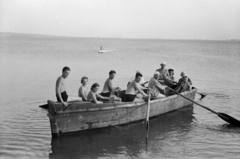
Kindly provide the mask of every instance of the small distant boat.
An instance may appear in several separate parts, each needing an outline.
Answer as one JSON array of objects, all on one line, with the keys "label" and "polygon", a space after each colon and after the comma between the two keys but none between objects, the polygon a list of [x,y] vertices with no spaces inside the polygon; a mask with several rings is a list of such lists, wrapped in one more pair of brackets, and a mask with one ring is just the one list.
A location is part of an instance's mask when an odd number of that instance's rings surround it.
[{"label": "small distant boat", "polygon": [[97,52],[100,53],[107,53],[109,51],[107,50],[101,50],[101,49]]},{"label": "small distant boat", "polygon": [[108,51],[109,50],[104,50],[102,46],[101,46],[98,52],[99,53],[107,53]]}]

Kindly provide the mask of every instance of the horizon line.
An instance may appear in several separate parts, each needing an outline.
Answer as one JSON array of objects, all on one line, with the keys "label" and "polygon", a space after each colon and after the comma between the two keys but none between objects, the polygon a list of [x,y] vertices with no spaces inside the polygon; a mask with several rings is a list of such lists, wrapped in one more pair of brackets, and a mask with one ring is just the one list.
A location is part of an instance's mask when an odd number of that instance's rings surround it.
[{"label": "horizon line", "polygon": [[114,37],[94,37],[88,36],[90,37],[73,36],[61,35],[45,34],[33,33],[15,32],[4,32],[0,31],[0,33],[11,34],[25,34],[29,35],[42,36],[57,37],[74,38],[87,38],[104,39],[127,39],[132,40],[130,39],[135,40],[163,40],[180,41],[219,41],[236,42],[240,42],[240,39],[224,39],[226,40],[220,39],[222,40],[218,39],[178,39],[166,38],[168,39],[164,38],[130,38]]}]

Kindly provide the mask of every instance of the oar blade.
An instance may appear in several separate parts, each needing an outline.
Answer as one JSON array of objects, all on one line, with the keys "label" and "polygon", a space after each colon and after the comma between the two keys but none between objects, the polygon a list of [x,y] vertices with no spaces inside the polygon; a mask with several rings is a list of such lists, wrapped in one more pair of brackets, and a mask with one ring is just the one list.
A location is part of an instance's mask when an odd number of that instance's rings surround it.
[{"label": "oar blade", "polygon": [[43,105],[38,106],[44,109],[48,109],[48,104],[43,104],[45,105]]},{"label": "oar blade", "polygon": [[196,92],[201,96],[200,100],[201,100],[206,97],[206,95],[201,93]]},{"label": "oar blade", "polygon": [[240,127],[240,121],[224,113],[222,113],[218,112],[218,116],[224,120],[225,121],[233,125],[238,126]]}]

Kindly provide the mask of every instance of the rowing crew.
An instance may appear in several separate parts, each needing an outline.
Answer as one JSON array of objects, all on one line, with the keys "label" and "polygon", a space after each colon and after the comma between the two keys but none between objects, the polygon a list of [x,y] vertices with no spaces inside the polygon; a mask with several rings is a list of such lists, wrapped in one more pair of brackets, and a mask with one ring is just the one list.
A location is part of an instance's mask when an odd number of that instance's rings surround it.
[{"label": "rowing crew", "polygon": [[[138,72],[136,74],[134,80],[130,81],[124,94],[124,102],[133,102],[136,97],[137,93],[141,93],[144,98],[148,98],[148,95],[146,93],[149,89],[149,95],[153,98],[158,98],[165,97],[166,93],[165,90],[168,86],[172,88],[175,87],[178,92],[182,92],[190,89],[190,85],[189,80],[185,74],[181,73],[182,77],[179,81],[177,86],[174,83],[173,71],[172,69],[165,69],[166,64],[161,62],[161,68],[155,72],[153,77],[149,80],[148,88],[144,87],[144,83],[139,84],[143,79],[142,73]],[[94,83],[91,87],[90,93],[87,86],[88,78],[83,76],[81,80],[82,85],[79,89],[78,94],[79,97],[78,100],[86,101],[96,103],[102,103],[102,101],[112,101],[110,100],[118,101],[122,101],[122,98],[119,98],[119,94],[121,90],[119,87],[112,87],[112,81],[116,75],[116,71],[112,70],[109,73],[109,78],[105,81],[102,93],[98,94],[97,92],[100,87],[98,83]],[[57,80],[55,89],[56,93],[57,101],[63,103],[65,107],[69,104],[67,102],[68,100],[68,96],[65,87],[65,80],[68,76],[71,71],[69,67],[64,67],[62,70],[62,74]]]}]

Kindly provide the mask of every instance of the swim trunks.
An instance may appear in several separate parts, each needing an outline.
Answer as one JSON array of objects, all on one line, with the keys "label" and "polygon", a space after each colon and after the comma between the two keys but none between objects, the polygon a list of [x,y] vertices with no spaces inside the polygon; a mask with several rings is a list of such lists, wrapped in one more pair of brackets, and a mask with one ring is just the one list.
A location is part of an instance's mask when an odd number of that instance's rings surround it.
[{"label": "swim trunks", "polygon": [[129,94],[125,94],[126,103],[127,102],[133,102],[136,97],[136,95]]},{"label": "swim trunks", "polygon": [[[64,102],[67,102],[68,96],[66,91],[65,91],[61,93],[61,96]],[[58,103],[59,102],[61,102],[60,97],[59,99],[58,95],[56,95]]]},{"label": "swim trunks", "polygon": [[112,92],[108,92],[104,93],[102,91],[101,95],[105,97],[110,97],[111,93]]}]

